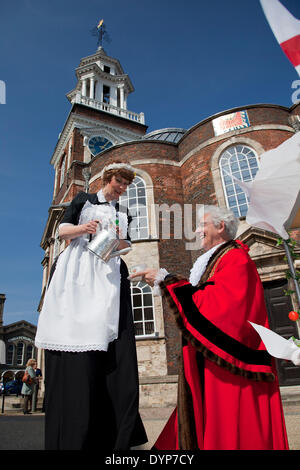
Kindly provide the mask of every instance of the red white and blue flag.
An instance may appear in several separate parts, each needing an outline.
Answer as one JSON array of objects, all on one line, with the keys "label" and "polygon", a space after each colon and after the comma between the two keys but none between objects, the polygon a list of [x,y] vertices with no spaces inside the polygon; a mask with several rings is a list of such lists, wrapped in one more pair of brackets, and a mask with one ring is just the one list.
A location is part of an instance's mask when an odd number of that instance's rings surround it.
[{"label": "red white and blue flag", "polygon": [[291,62],[300,76],[300,20],[296,18],[277,0],[260,0],[264,13],[275,36],[283,51]]}]

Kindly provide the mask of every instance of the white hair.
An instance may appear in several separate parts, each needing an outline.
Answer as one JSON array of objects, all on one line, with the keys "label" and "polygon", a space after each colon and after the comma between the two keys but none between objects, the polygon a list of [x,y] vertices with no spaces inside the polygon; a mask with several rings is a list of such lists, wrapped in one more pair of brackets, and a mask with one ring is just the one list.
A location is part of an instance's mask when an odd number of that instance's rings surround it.
[{"label": "white hair", "polygon": [[204,210],[200,209],[199,215],[203,216],[205,214],[209,214],[213,223],[217,227],[222,220],[224,222],[227,235],[232,239],[235,239],[239,223],[239,219],[235,217],[233,213],[230,209],[224,208],[218,206],[210,205],[204,205]]}]

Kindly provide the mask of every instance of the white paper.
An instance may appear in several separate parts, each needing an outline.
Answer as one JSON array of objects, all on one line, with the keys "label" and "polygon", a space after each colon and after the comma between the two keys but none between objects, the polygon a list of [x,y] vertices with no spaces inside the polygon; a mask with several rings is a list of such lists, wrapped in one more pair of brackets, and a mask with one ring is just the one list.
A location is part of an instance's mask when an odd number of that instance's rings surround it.
[{"label": "white paper", "polygon": [[300,356],[300,348],[294,343],[292,339],[287,340],[271,330],[255,323],[249,321],[249,322],[257,332],[261,338],[266,348],[270,355],[274,357],[293,361],[296,365],[300,365],[294,362],[296,360],[297,361],[297,357]]},{"label": "white paper", "polygon": [[252,184],[248,186],[250,203],[247,214],[246,221],[249,225],[277,233],[284,239],[290,238],[287,231],[289,229],[290,215],[300,210],[300,131],[291,137],[276,148],[265,152],[261,157],[260,167]]}]

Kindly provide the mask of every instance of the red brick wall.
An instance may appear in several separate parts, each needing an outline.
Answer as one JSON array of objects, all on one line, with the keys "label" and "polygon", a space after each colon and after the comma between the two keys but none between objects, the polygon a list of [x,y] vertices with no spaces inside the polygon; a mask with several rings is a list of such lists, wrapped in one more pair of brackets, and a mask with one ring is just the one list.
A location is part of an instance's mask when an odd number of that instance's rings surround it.
[{"label": "red brick wall", "polygon": [[226,111],[215,115],[202,121],[191,128],[180,141],[179,146],[179,153],[181,159],[187,154],[201,144],[210,139],[215,137],[212,122],[214,118],[230,113],[241,110],[247,110],[248,115],[251,126],[271,124],[275,124],[288,125],[289,110],[286,108],[274,105],[258,105],[256,106],[247,106]]},{"label": "red brick wall", "polygon": [[[211,170],[211,159],[214,152],[227,140],[225,136],[224,139],[220,140],[209,145],[196,152],[182,165],[181,170],[182,182],[185,202],[199,204],[217,204]],[[245,139],[249,138],[261,144],[265,151],[269,150],[278,146],[284,141],[292,136],[291,132],[279,130],[261,130],[257,131],[247,132],[240,135],[241,141],[245,136]]]},{"label": "red brick wall", "polygon": [[75,128],[73,134],[72,145],[72,149],[71,160],[73,161],[75,160],[84,162],[84,152],[83,141],[83,137],[80,132],[80,129]]},{"label": "red brick wall", "polygon": [[[207,203],[212,205],[217,203],[211,171],[211,159],[216,149],[234,135],[251,139],[258,142],[266,150],[276,147],[293,134],[285,130],[273,129],[251,130],[254,125],[288,125],[288,117],[290,112],[297,114],[300,110],[300,105],[289,109],[278,106],[267,105],[261,106],[254,106],[238,108],[227,112],[247,109],[251,126],[246,132],[225,134],[221,138],[215,139],[211,120],[218,115],[202,121],[191,128],[183,138],[178,145],[154,140],[128,142],[113,147],[104,152],[100,156],[93,158],[89,165],[92,177],[98,174],[104,166],[115,161],[123,161],[128,162],[148,173],[153,182],[154,198],[155,203],[159,205],[164,204],[171,206],[176,203],[181,205],[192,204],[195,210],[197,204]],[[185,239],[174,240],[174,222],[171,216],[170,239],[160,239],[159,246],[159,263],[169,271],[179,273],[188,277],[193,261],[199,253],[185,250]],[[54,203],[64,202],[62,198],[70,188],[65,201],[70,201],[83,187],[75,184],[74,180],[84,181],[81,170],[86,166],[83,162],[83,140],[79,130],[75,128],[73,138],[72,159],[76,161],[71,166],[65,179],[64,184],[56,196]],[[180,348],[180,337],[172,315],[164,304],[164,317],[167,342],[167,352],[168,374],[177,374],[177,359]],[[107,123],[111,122],[121,124],[130,130],[140,131],[141,135],[146,131],[146,127],[121,119],[111,115],[93,110],[76,104],[73,110],[91,117],[97,116],[100,120]],[[182,166],[176,165],[189,153],[200,145],[205,143],[209,139],[213,139],[211,143],[197,151]],[[90,191],[95,193],[99,190],[101,182],[98,177],[90,186]],[[137,160],[149,160],[148,164],[137,164]],[[293,234],[299,239],[299,231]],[[172,164],[162,163],[163,160]],[[159,164],[153,161],[160,160]]]}]

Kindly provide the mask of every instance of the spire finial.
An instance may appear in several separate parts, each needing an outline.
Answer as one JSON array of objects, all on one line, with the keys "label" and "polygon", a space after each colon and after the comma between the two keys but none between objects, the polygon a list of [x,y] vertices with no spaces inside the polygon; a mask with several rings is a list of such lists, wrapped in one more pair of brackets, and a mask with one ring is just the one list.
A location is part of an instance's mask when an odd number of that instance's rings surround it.
[{"label": "spire finial", "polygon": [[101,49],[103,45],[103,43],[104,39],[107,43],[111,43],[111,39],[106,29],[106,26],[103,19],[101,19],[98,23],[98,25],[94,27],[91,31],[91,32],[93,36],[97,36],[97,43],[98,49]]}]

